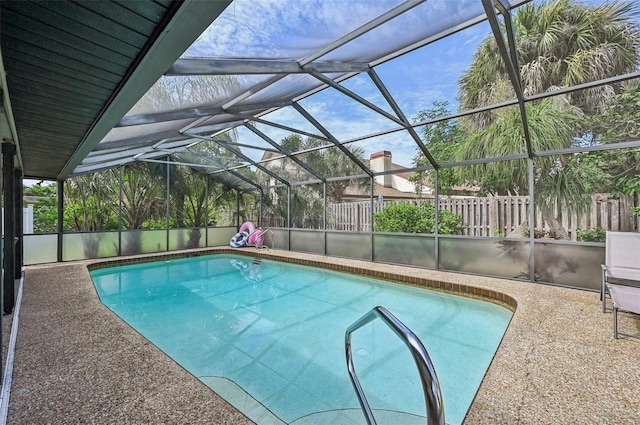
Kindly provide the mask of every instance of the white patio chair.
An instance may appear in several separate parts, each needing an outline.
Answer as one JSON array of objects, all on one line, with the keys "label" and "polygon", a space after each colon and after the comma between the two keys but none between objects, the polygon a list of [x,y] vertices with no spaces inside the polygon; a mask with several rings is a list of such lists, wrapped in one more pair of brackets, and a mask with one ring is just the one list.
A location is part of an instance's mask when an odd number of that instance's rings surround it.
[{"label": "white patio chair", "polygon": [[618,332],[618,311],[622,311],[640,315],[640,288],[613,284],[607,284],[608,288],[613,304],[613,318],[614,338],[618,339],[619,335],[640,339],[640,335],[634,335]]},{"label": "white patio chair", "polygon": [[602,265],[602,285],[601,290],[602,310],[606,313],[606,301],[608,292],[606,283],[623,284],[629,284],[633,285],[633,281],[640,282],[640,233],[632,232],[614,232],[606,231],[605,254],[605,264]]}]

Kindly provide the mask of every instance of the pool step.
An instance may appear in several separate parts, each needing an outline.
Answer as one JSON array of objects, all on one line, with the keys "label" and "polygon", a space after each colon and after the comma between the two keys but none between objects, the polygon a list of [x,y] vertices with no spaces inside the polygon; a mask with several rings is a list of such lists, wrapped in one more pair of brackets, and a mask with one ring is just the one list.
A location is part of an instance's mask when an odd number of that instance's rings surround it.
[{"label": "pool step", "polygon": [[258,258],[254,258],[253,260],[253,264],[258,265],[260,265],[262,261],[262,259]]}]

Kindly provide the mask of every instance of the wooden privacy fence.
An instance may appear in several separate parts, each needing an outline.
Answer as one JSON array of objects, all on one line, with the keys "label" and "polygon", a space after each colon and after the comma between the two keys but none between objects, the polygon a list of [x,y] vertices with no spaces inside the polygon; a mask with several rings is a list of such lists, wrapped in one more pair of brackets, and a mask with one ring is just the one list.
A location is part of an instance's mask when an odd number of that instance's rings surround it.
[{"label": "wooden privacy fence", "polygon": [[[529,196],[502,196],[484,197],[444,196],[439,198],[439,208],[461,216],[466,227],[464,234],[472,236],[507,236],[529,220]],[[569,239],[576,240],[578,229],[593,229],[599,227],[605,230],[620,231],[635,231],[635,224],[631,209],[634,205],[632,196],[623,196],[615,198],[608,194],[594,194],[592,198],[591,206],[587,212],[579,217],[571,217],[566,214],[559,214],[556,207],[554,214],[567,232]],[[375,199],[372,205],[370,201],[330,204],[328,210],[327,229],[351,231],[371,231],[371,206],[374,214],[384,206]],[[550,227],[538,210],[535,217],[535,228],[549,230]],[[397,202],[408,202],[415,204],[422,202],[434,202],[433,198],[429,199],[402,201],[385,201],[384,205]]]}]

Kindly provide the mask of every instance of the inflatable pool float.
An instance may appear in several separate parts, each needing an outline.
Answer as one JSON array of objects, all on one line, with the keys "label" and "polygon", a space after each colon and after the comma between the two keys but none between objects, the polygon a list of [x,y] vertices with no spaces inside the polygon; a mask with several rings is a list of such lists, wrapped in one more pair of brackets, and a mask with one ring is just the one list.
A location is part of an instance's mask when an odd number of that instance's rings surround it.
[{"label": "inflatable pool float", "polygon": [[235,248],[239,248],[244,246],[247,244],[249,237],[249,233],[245,232],[238,232],[231,238],[230,242],[230,246]]},{"label": "inflatable pool float", "polygon": [[262,247],[264,240],[264,236],[265,230],[261,227],[259,227],[256,231],[249,235],[248,244],[249,245],[251,246]]},{"label": "inflatable pool float", "polygon": [[239,232],[234,235],[231,239],[230,244],[231,247],[238,248],[246,246],[249,242],[250,236],[255,233],[255,227],[252,222],[246,221],[248,222],[243,223],[239,230]]}]

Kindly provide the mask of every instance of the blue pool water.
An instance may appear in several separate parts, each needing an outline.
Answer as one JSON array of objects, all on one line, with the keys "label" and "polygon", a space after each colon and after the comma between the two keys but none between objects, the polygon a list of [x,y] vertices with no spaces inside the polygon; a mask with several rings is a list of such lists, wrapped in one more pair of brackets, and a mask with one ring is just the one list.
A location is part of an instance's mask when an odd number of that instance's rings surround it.
[{"label": "blue pool water", "polygon": [[[510,320],[512,312],[497,305],[467,298],[304,266],[224,254],[101,269],[91,273],[100,298],[104,304],[168,355],[256,422],[262,424],[318,424],[322,423],[361,424],[365,422],[346,369],[344,335],[346,328],[376,305],[383,305],[418,335],[429,352],[441,384],[447,424],[461,424]],[[352,338],[355,366],[370,403],[381,423],[424,423],[425,406],[416,368],[408,348],[378,319],[357,331]]]}]

